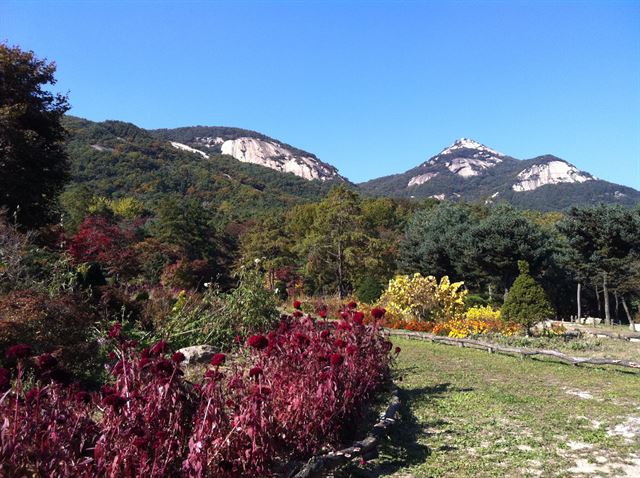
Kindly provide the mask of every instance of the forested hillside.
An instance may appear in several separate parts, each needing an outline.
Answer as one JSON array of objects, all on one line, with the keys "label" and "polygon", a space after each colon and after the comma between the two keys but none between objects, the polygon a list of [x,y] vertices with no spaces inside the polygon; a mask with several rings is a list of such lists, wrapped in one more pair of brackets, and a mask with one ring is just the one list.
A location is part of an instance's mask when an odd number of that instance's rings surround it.
[{"label": "forested hillside", "polygon": [[72,181],[67,188],[64,201],[73,204],[86,188],[93,195],[116,199],[130,197],[141,201],[146,207],[153,208],[165,197],[175,195],[193,198],[207,205],[208,209],[226,222],[242,221],[268,211],[281,210],[322,197],[331,187],[331,182],[308,181],[291,174],[277,172],[264,167],[240,162],[228,156],[213,154],[209,160],[199,155],[174,148],[164,139],[132,124],[116,121],[94,122],[68,115],[63,122],[69,133],[67,145],[71,166]]}]

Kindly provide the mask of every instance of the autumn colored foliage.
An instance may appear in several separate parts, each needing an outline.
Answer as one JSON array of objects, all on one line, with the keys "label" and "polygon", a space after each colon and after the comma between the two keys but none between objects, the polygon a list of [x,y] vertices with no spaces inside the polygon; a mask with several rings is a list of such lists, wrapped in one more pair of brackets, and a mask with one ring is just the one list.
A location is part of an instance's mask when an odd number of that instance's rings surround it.
[{"label": "autumn colored foliage", "polygon": [[[393,354],[391,343],[382,336],[377,320],[365,326],[362,314],[353,307],[344,309],[338,322],[319,321],[307,315],[301,317],[285,316],[276,330],[266,335],[251,335],[235,357],[216,354],[200,383],[192,384],[183,378],[183,354],[170,352],[165,341],[140,351],[136,341],[122,337],[120,324],[116,324],[108,334],[115,347],[109,367],[113,380],[98,392],[89,393],[63,379],[65,375],[51,355],[33,357],[30,345],[19,344],[7,350],[7,362],[15,365],[10,369],[0,369],[0,386],[4,392],[0,397],[0,476],[145,476],[243,477],[270,476],[284,463],[338,445],[371,396],[387,379]],[[33,385],[25,385],[26,368],[33,369],[36,379]]]}]

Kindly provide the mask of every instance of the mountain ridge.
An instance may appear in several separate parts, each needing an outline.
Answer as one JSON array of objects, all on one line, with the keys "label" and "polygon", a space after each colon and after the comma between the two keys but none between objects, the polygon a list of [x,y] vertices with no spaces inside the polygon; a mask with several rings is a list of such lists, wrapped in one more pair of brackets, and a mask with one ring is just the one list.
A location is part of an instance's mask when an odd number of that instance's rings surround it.
[{"label": "mountain ridge", "polygon": [[640,202],[640,193],[633,188],[601,180],[559,157],[547,154],[528,159],[519,159],[497,151],[475,140],[468,138],[460,138],[437,154],[407,171],[372,179],[358,184],[361,190],[376,196],[447,199],[489,203],[504,200],[519,206],[545,210],[563,209],[574,205],[589,204],[600,202],[634,205]]}]

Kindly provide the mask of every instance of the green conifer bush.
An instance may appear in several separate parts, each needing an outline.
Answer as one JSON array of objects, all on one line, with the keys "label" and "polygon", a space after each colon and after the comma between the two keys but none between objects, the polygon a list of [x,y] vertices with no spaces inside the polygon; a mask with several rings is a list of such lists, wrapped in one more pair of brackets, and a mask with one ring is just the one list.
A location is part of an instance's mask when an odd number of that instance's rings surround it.
[{"label": "green conifer bush", "polygon": [[525,261],[518,261],[518,265],[520,274],[514,282],[501,309],[501,313],[502,317],[505,321],[517,323],[525,327],[528,334],[534,325],[552,316],[554,312],[546,295],[543,289],[534,279],[529,273],[529,264]]}]

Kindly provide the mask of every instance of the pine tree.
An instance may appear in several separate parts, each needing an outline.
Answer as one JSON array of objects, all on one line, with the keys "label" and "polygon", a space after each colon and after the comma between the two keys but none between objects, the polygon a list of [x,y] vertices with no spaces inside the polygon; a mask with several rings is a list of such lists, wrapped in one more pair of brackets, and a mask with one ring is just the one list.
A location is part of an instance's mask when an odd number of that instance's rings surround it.
[{"label": "pine tree", "polygon": [[517,323],[524,326],[529,334],[531,327],[540,322],[551,317],[553,313],[553,310],[542,287],[529,275],[529,264],[525,261],[518,261],[518,267],[520,272],[507,296],[506,300],[501,310],[501,314],[504,320]]}]

